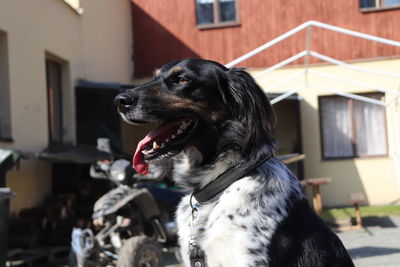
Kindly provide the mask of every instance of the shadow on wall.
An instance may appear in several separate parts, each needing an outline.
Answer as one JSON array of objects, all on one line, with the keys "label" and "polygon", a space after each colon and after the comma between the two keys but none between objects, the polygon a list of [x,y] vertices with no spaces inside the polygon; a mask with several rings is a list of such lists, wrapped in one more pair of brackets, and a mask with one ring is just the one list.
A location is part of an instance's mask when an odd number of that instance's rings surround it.
[{"label": "shadow on wall", "polygon": [[139,78],[151,75],[154,70],[173,60],[184,58],[199,58],[199,55],[197,54],[170,32],[136,4],[132,2],[133,38],[134,42],[133,46],[134,56],[134,77]]},{"label": "shadow on wall", "polygon": [[[294,153],[303,154],[303,151],[301,139],[301,124],[300,119],[299,108],[300,104],[296,94],[296,98],[289,98],[281,101],[277,103],[273,106],[278,120],[276,127],[277,151],[278,155],[292,154]],[[303,161],[297,161],[299,162],[294,162],[288,165],[289,169],[297,176],[299,180],[304,180],[304,165]]]}]

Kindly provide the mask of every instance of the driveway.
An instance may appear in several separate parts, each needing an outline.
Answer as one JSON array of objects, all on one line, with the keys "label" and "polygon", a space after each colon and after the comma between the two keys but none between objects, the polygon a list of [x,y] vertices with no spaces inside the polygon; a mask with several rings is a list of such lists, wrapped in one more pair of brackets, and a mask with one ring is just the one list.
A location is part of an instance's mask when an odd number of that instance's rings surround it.
[{"label": "driveway", "polygon": [[354,261],[355,266],[360,267],[378,267],[382,266],[387,267],[400,267],[400,217],[384,217],[382,218],[365,218],[364,225],[367,227],[363,230],[348,231],[338,234]]},{"label": "driveway", "polygon": [[[400,216],[396,217],[370,218],[364,218],[365,229],[361,230],[346,231],[338,234],[354,261],[356,267],[400,267]],[[168,267],[178,267],[180,266],[171,253],[170,255],[166,255],[167,260],[166,261]]]}]

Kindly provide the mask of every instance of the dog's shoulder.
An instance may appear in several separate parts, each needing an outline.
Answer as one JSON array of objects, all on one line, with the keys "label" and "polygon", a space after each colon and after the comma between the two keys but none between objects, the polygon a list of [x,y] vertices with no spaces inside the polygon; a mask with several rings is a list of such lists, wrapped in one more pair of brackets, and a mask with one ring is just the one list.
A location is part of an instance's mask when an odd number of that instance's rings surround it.
[{"label": "dog's shoulder", "polygon": [[270,260],[270,266],[326,266],[349,267],[354,266],[351,259],[341,241],[311,209],[306,199],[302,199],[294,202],[292,206],[288,209],[288,214],[276,229],[271,239],[268,257]]},{"label": "dog's shoulder", "polygon": [[[286,200],[284,215],[277,225],[269,241],[268,250],[269,266],[354,266],[345,248],[339,239],[312,209],[303,193],[300,185],[296,177],[280,162],[272,162],[268,165],[264,165],[262,169],[266,176],[275,177],[280,177],[277,179],[270,179],[268,183],[268,188],[266,192],[271,191],[271,193],[282,192]],[[286,188],[290,188],[288,191],[283,184],[286,184]]]},{"label": "dog's shoulder", "polygon": [[205,252],[209,266],[300,266],[318,266],[323,263],[327,266],[353,266],[351,260],[337,236],[333,233],[311,209],[303,193],[298,180],[279,160],[272,158],[251,172],[245,177],[233,183],[215,200],[200,206],[197,215],[197,220],[191,228],[192,211],[190,207],[190,196],[185,197],[178,208],[178,219],[180,240],[185,262],[188,262],[188,248],[189,238],[194,235],[198,240],[201,247]]},{"label": "dog's shoulder", "polygon": [[289,171],[281,170],[284,166],[276,159],[272,159],[255,170],[250,172],[247,176],[231,184],[216,200],[200,206],[197,221],[194,227],[190,229],[191,208],[189,204],[190,197],[184,198],[178,209],[178,221],[180,234],[181,246],[186,247],[189,240],[184,236],[190,232],[199,238],[201,247],[206,253],[210,266],[242,266],[267,266],[268,247],[277,227],[287,214],[287,204],[293,193],[299,198],[303,197],[300,189],[298,189],[298,185]]}]

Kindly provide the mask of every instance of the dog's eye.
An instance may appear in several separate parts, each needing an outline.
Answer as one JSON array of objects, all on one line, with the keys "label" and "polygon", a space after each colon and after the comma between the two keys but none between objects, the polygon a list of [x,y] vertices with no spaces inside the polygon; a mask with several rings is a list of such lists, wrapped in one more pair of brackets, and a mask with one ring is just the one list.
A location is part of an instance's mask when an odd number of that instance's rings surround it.
[{"label": "dog's eye", "polygon": [[189,83],[189,80],[183,77],[178,77],[177,79],[177,83],[181,84],[181,85]]}]

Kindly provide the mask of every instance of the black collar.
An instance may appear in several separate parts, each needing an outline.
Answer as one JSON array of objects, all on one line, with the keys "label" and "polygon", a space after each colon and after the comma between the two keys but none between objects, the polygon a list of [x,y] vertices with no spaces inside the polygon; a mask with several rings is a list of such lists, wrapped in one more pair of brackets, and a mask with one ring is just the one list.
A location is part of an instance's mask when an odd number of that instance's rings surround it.
[{"label": "black collar", "polygon": [[214,180],[203,188],[199,190],[195,190],[192,195],[196,200],[199,204],[203,204],[216,196],[236,181],[242,178],[249,172],[255,169],[268,160],[274,155],[269,154],[259,160],[255,164],[245,167],[241,164],[242,165],[237,165],[230,168],[221,174]]}]

